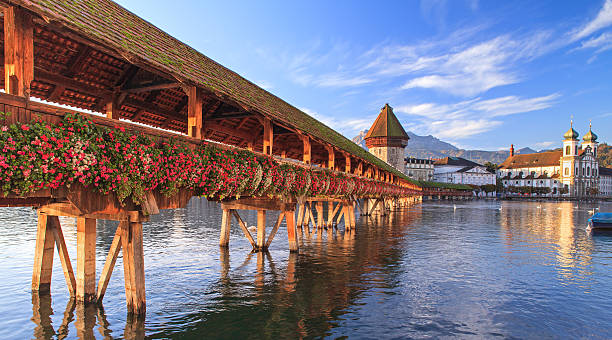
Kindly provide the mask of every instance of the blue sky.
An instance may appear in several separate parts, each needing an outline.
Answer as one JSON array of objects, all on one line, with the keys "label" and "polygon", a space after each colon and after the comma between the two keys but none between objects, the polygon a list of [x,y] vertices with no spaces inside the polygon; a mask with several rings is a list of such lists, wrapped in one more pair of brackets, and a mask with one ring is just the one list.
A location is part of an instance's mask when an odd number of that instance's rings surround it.
[{"label": "blue sky", "polygon": [[120,0],[120,4],[206,55],[329,125],[350,138],[371,125],[383,104],[389,102],[406,129],[421,135],[431,134],[461,147],[492,150],[506,148],[512,143],[519,147],[529,146],[538,149],[559,146],[572,116],[576,130],[582,135],[588,131],[589,119],[601,141],[612,141],[612,0],[574,1],[480,1],[476,0],[396,1],[198,1],[182,1]]}]

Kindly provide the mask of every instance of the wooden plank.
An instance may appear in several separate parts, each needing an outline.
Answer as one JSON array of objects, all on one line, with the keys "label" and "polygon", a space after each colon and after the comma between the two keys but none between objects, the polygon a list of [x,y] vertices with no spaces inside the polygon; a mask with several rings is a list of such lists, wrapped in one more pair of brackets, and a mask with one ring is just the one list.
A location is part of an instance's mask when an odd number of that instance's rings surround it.
[{"label": "wooden plank", "polygon": [[303,145],[303,154],[302,161],[306,164],[310,164],[312,159],[312,151],[311,147],[310,138],[309,137],[304,135],[300,135]]},{"label": "wooden plank", "polygon": [[112,220],[119,221],[126,221],[130,219],[134,220],[135,214],[142,222],[149,221],[148,217],[140,215],[137,211],[122,211],[116,214],[90,213],[86,213],[82,212],[71,203],[69,202],[61,202],[59,203],[52,203],[42,206],[39,210],[46,215],[56,216],[77,217],[82,217],[92,219]]},{"label": "wooden plank", "polygon": [[294,253],[299,251],[299,248],[297,236],[297,231],[295,223],[295,216],[294,211],[285,211],[284,213],[286,220],[288,240],[290,252]]},{"label": "wooden plank", "polygon": [[264,210],[257,210],[257,234],[256,247],[259,249],[265,249],[265,241],[266,219],[266,211]]},{"label": "wooden plank", "polygon": [[256,247],[256,244],[247,227],[244,221],[242,220],[237,211],[232,209],[231,212],[238,222],[238,223],[246,237],[254,248]]},{"label": "wooden plank", "polygon": [[220,239],[220,243],[219,243],[221,247],[228,247],[229,243],[230,230],[231,224],[231,210],[229,209],[223,209],[222,215],[221,232]]},{"label": "wooden plank", "polygon": [[335,221],[335,217],[337,213],[342,205],[342,203],[337,203],[330,216],[331,222],[332,224],[336,224]]},{"label": "wooden plank", "polygon": [[29,97],[30,93],[30,85],[34,77],[33,44],[33,24],[32,17],[24,10],[15,6],[9,6],[4,9],[4,78],[5,80],[4,85],[6,93],[25,97]]},{"label": "wooden plank", "polygon": [[77,273],[76,277],[77,285],[77,300],[87,303],[90,302],[95,302],[96,297],[95,262],[96,230],[96,220],[92,219],[79,217],[77,220]]},{"label": "wooden plank", "polygon": [[278,217],[276,222],[269,236],[268,235],[268,239],[265,244],[265,248],[267,249],[270,245],[276,234],[284,217],[285,217],[285,212],[281,212]]},{"label": "wooden plank", "polygon": [[32,291],[40,293],[49,293],[52,274],[54,247],[54,238],[53,233],[48,224],[48,216],[39,212],[38,215],[38,226],[35,250],[34,265],[32,280]]},{"label": "wooden plank", "polygon": [[64,275],[69,292],[71,297],[74,297],[76,294],[76,281],[74,273],[67,248],[61,227],[61,225],[58,216],[47,216],[47,223],[52,229],[58,253],[61,263],[63,269]]},{"label": "wooden plank", "polygon": [[283,202],[278,199],[260,198],[244,198],[236,200],[222,203],[222,209],[247,210],[295,210],[295,202]]},{"label": "wooden plank", "polygon": [[119,223],[108,253],[106,259],[104,266],[99,279],[97,293],[97,300],[99,304],[102,301],[115,265],[118,255],[121,249],[121,240],[122,230],[126,228],[127,221],[123,221]]},{"label": "wooden plank", "polygon": [[177,88],[181,86],[182,85],[180,83],[172,82],[169,83],[159,83],[147,85],[129,87],[122,89],[123,92],[130,93],[140,93],[152,91],[168,89]]},{"label": "wooden plank", "polygon": [[327,145],[325,147],[328,153],[328,157],[327,168],[334,170],[335,170],[335,154],[333,146]]},{"label": "wooden plank", "polygon": [[119,98],[118,93],[114,93],[110,98],[110,99],[106,104],[104,108],[105,112],[107,118],[112,119],[119,120],[120,118],[120,106],[121,106],[118,102]]}]

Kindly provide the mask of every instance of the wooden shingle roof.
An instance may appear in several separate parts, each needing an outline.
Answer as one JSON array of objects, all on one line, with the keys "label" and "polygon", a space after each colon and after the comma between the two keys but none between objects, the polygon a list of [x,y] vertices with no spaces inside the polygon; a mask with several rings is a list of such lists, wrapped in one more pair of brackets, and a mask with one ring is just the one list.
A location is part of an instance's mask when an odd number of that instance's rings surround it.
[{"label": "wooden shingle roof", "polygon": [[385,104],[372,126],[368,131],[364,139],[379,137],[398,138],[402,139],[409,140],[409,137],[400,123],[389,104]]},{"label": "wooden shingle roof", "polygon": [[315,138],[333,145],[382,169],[411,182],[406,176],[335,131],[310,116],[183,43],[153,25],[110,0],[6,0],[20,6],[37,14],[50,25],[66,28],[114,53],[133,64],[148,69],[153,69],[186,84],[194,85],[211,92],[217,96],[238,105],[247,111],[257,112],[278,122],[293,127]]}]

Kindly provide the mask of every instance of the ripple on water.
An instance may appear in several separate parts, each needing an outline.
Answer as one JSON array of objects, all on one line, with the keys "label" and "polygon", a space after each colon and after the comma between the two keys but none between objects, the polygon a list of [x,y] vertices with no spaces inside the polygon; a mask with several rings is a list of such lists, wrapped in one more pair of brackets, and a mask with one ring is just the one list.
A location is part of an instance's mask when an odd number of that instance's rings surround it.
[{"label": "ripple on water", "polygon": [[[572,203],[543,203],[486,201],[425,203],[383,218],[358,218],[356,232],[345,233],[342,224],[337,231],[306,234],[300,240],[301,254],[288,254],[285,227],[280,229],[268,254],[253,254],[237,225],[231,228],[229,253],[219,249],[218,241],[221,212],[218,205],[194,198],[187,208],[163,212],[144,225],[144,244],[147,298],[147,314],[144,322],[127,317],[123,289],[123,269],[120,255],[105,297],[103,310],[75,308],[68,298],[58,257],[54,266],[51,298],[33,302],[29,291],[37,217],[30,208],[0,208],[0,338],[60,337],[135,338],[146,336],[152,338],[311,338],[348,336],[352,338],[431,338],[449,337],[470,338],[611,338],[612,310],[609,305],[612,287],[612,235],[589,235],[584,229],[590,206],[583,205],[577,210]],[[101,222],[98,226],[96,267],[99,274],[118,223]],[[76,254],[76,225],[72,219],[61,219],[71,258]],[[256,213],[241,212],[248,225],[256,225]],[[601,210],[612,210],[612,205],[601,204]]]}]

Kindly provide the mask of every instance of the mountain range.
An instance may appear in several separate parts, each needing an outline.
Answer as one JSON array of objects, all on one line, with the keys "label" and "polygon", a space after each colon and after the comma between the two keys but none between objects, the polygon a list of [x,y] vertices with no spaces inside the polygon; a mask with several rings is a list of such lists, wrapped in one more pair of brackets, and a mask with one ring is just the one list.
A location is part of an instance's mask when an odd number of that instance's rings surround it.
[{"label": "mountain range", "polygon": [[[489,162],[499,164],[505,160],[509,155],[509,150],[490,151],[478,150],[471,150],[461,149],[447,142],[445,142],[431,135],[425,136],[420,136],[408,131],[407,133],[410,139],[406,148],[405,153],[406,157],[425,158],[425,159],[451,157],[460,157],[482,164]],[[365,143],[364,138],[368,130],[363,130],[351,140],[367,150]],[[537,151],[527,147],[521,149],[515,150],[515,154],[523,154],[536,153]]]}]

